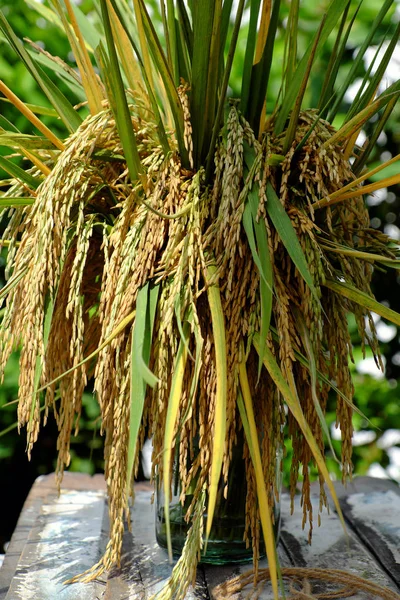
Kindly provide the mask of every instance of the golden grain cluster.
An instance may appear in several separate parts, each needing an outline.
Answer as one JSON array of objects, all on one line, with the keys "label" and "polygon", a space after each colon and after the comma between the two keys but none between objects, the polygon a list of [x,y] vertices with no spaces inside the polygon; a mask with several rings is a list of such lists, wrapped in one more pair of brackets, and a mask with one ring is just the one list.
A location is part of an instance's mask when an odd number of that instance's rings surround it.
[{"label": "golden grain cluster", "polygon": [[[101,411],[101,429],[104,436],[105,470],[110,502],[110,540],[103,558],[85,577],[94,578],[119,561],[130,492],[140,449],[147,435],[153,437],[153,477],[162,476],[165,428],[172,384],[180,390],[172,448],[179,443],[179,467],[182,500],[193,482],[196,492],[187,516],[193,515],[192,531],[178,569],[183,594],[194,573],[182,576],[200,550],[205,491],[209,483],[215,420],[216,369],[214,335],[207,292],[208,286],[219,285],[226,334],[227,374],[226,434],[222,473],[227,483],[231,456],[241,424],[237,407],[239,388],[239,364],[246,358],[261,451],[263,470],[271,508],[278,493],[275,455],[283,443],[283,429],[286,418],[293,451],[290,485],[293,498],[300,475],[304,520],[313,528],[309,470],[314,458],[294,416],[286,416],[284,399],[265,367],[259,373],[259,358],[252,341],[261,332],[262,310],[259,275],[242,219],[250,190],[257,196],[257,220],[265,222],[273,281],[271,328],[261,344],[268,346],[296,397],[322,453],[324,449],[323,418],[329,393],[336,395],[337,424],[341,430],[343,479],[351,476],[352,399],[353,389],[349,367],[351,343],[346,320],[348,312],[354,313],[363,344],[370,343],[378,365],[382,365],[370,312],[335,293],[326,281],[343,279],[370,294],[371,264],[340,251],[340,247],[390,254],[385,237],[371,230],[362,195],[315,211],[313,205],[355,178],[341,148],[328,144],[334,129],[320,119],[300,149],[298,145],[316,118],[313,112],[301,114],[298,130],[278,172],[270,156],[282,153],[284,134],[276,138],[267,129],[260,143],[232,102],[228,120],[218,139],[212,185],[206,185],[204,170],[183,169],[177,151],[164,156],[157,139],[155,125],[132,108],[132,119],[144,172],[133,186],[125,165],[113,115],[108,109],[86,119],[49,166],[53,168],[38,189],[33,207],[14,210],[6,236],[20,243],[18,249],[12,241],[9,253],[10,288],[0,335],[0,366],[4,368],[12,348],[22,346],[18,418],[20,427],[27,425],[29,453],[50,410],[54,410],[59,430],[57,474],[59,483],[70,460],[70,439],[79,426],[82,396],[87,380],[92,379]],[[131,367],[139,293],[155,298],[149,368],[155,384],[145,389],[144,406],[133,468],[129,473],[128,448],[131,398]],[[312,276],[313,290],[305,283],[267,213],[268,185],[274,189],[295,230]],[[257,561],[260,535],[256,482],[247,444],[243,450],[247,476],[246,537]],[[185,117],[185,142],[191,161],[192,147],[190,118],[185,87],[179,89]],[[181,347],[180,381],[173,382]],[[327,502],[321,475],[321,509]],[[245,161],[248,153],[253,153],[252,165]],[[198,440],[198,453],[193,452],[194,438]],[[42,420],[40,408],[42,400],[46,406]]]}]

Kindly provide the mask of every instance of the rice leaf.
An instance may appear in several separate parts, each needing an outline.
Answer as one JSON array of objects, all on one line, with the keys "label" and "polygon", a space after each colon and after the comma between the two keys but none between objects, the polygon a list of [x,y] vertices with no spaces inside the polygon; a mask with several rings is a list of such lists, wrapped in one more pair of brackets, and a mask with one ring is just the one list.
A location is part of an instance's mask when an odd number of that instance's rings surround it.
[{"label": "rice leaf", "polygon": [[[351,407],[353,411],[357,412],[361,417],[365,419],[373,426],[363,412],[330,380],[321,372],[317,369],[317,375],[320,380],[327,385]],[[307,368],[310,373],[310,364],[308,360],[302,353],[297,350],[294,350],[294,354],[296,359],[299,363]],[[253,338],[253,344],[257,351],[260,355],[260,340],[259,335],[256,331]],[[279,337],[277,332],[275,328],[271,325],[270,329],[272,336],[275,341],[279,343]]]},{"label": "rice leaf", "polygon": [[183,0],[177,0],[177,4],[178,10],[179,20],[185,41],[186,48],[189,54],[190,60],[192,60],[193,50],[193,32],[188,13],[185,5]]},{"label": "rice leaf", "polygon": [[396,259],[381,255],[359,250],[339,244],[327,240],[319,239],[320,247],[326,249],[327,251],[354,257],[371,263],[376,262],[381,263],[387,267],[391,267],[396,269],[400,269],[400,259]]},{"label": "rice leaf", "polygon": [[5,132],[0,133],[0,146],[22,149],[33,150],[54,150],[54,143],[45,137],[5,131]]},{"label": "rice leaf", "polygon": [[[136,56],[141,72],[142,77],[147,91],[151,108],[153,112],[159,139],[166,155],[170,150],[169,143],[166,134],[158,103],[152,84],[152,79],[149,79],[147,70],[138,48],[132,37],[128,27],[123,18],[114,0],[110,0],[111,6],[117,17],[115,24],[116,29],[119,33],[120,45],[119,51],[124,53],[125,57],[131,54],[124,37],[125,36],[129,41]],[[126,71],[129,73],[136,61],[133,59],[129,66],[126,66]],[[132,89],[138,90],[137,83]],[[132,75],[135,76],[136,69],[134,69]]]},{"label": "rice leaf", "polygon": [[[35,200],[34,198],[16,197],[5,197],[5,198],[0,196],[0,208],[9,207],[28,206],[33,204]],[[0,240],[0,243],[3,244],[5,240]]]},{"label": "rice leaf", "polygon": [[[307,69],[310,55],[314,48],[315,38],[310,44],[307,50],[298,65],[296,71],[293,76],[290,86],[286,92],[274,126],[274,132],[277,136],[284,130],[285,124],[291,110],[294,105]],[[334,27],[335,27],[348,3],[348,0],[332,0],[327,10],[325,22],[321,31],[316,34],[319,38],[316,54],[320,51]]]},{"label": "rice leaf", "polygon": [[379,98],[362,110],[349,121],[342,126],[331,138],[324,143],[324,147],[327,147],[332,144],[337,144],[344,140],[349,138],[358,130],[377,112],[384,106],[394,97],[397,99],[400,93],[399,91],[396,91],[391,94],[382,94]]},{"label": "rice leaf", "polygon": [[[204,0],[194,4],[193,21],[193,49],[191,95],[191,110],[192,122],[196,123],[193,133],[193,143],[194,163],[197,168],[200,165],[204,156],[208,155],[208,147],[204,150],[205,145],[206,127],[206,122],[212,122],[209,116],[210,106],[209,95],[213,91],[208,89],[209,79],[209,72],[211,68],[218,68],[218,64],[215,64],[216,57],[211,57],[212,41],[214,33],[214,13],[217,5],[219,10],[221,5],[221,0]],[[211,65],[211,59],[214,59]]]},{"label": "rice leaf", "polygon": [[383,20],[393,4],[393,0],[385,0],[381,6],[381,8],[378,14],[369,28],[367,35],[352,62],[351,68],[345,79],[342,83],[336,95],[336,99],[334,104],[329,112],[327,119],[332,122],[338,111],[342,103],[345,94],[362,64],[366,50],[371,46],[374,37]]},{"label": "rice leaf", "polygon": [[[7,119],[1,115],[0,116],[0,131],[3,130],[10,131],[16,133],[20,133],[20,132],[17,127],[16,127]],[[7,98],[0,97],[0,100],[6,100],[9,102]]]},{"label": "rice leaf", "polygon": [[324,459],[321,453],[318,445],[305,418],[300,404],[297,397],[294,395],[286,381],[270,349],[266,346],[264,352],[263,360],[264,364],[276,386],[284,398],[287,405],[297,422],[309,446],[319,470],[330,491],[333,501],[344,531],[347,536],[346,528],[342,511]]},{"label": "rice leaf", "polygon": [[252,66],[251,75],[251,81],[249,95],[251,100],[248,104],[245,115],[257,137],[260,126],[260,118],[263,110],[266,97],[275,44],[275,38],[279,22],[280,0],[274,0],[269,24],[267,37],[262,56],[260,60]]},{"label": "rice leaf", "polygon": [[245,0],[239,0],[233,32],[227,57],[222,84],[220,92],[220,97],[217,112],[214,123],[213,128],[206,166],[206,180],[210,181],[214,164],[214,154],[216,142],[220,131],[227,90],[236,47],[242,19],[245,4]]},{"label": "rice leaf", "polygon": [[15,107],[38,129],[47,139],[51,141],[54,146],[62,151],[64,149],[64,145],[45,125],[40,119],[38,119],[28,106],[23,102],[0,80],[0,90]]},{"label": "rice leaf", "polygon": [[180,73],[179,69],[177,32],[176,25],[175,13],[174,0],[167,0],[167,25],[168,23],[167,32],[168,46],[170,57],[170,65],[171,71],[176,87],[178,87],[180,83]]},{"label": "rice leaf", "polygon": [[[397,185],[400,181],[400,173],[396,175],[382,179],[376,182],[351,191],[345,192],[337,195],[333,198],[327,197],[317,202],[313,205],[314,209],[322,208],[329,205],[329,206],[361,195],[368,194],[372,193],[376,191],[393,185]],[[353,188],[354,181],[351,186]]]},{"label": "rice leaf", "polygon": [[[207,287],[208,300],[211,314],[215,353],[216,377],[217,379],[215,401],[215,411],[213,435],[213,442],[208,504],[206,530],[206,540],[205,549],[210,534],[216,502],[219,479],[221,474],[226,434],[226,412],[227,390],[227,365],[225,332],[224,315],[222,307],[219,287],[215,284]],[[208,266],[207,278],[211,281],[216,271],[216,266]]]},{"label": "rice leaf", "polygon": [[53,10],[42,3],[35,0],[25,0],[26,4],[27,4],[34,10],[42,16],[47,22],[51,23],[60,29],[64,34],[64,29],[61,21],[57,14]]},{"label": "rice leaf", "polygon": [[[228,35],[228,30],[230,29],[232,8],[233,4],[233,0],[223,0],[221,16],[220,44],[220,54],[221,72],[224,62],[224,53],[227,39]],[[239,9],[236,9],[236,14],[235,21],[237,18],[237,13]]]},{"label": "rice leaf", "polygon": [[[40,47],[35,44],[31,44],[32,47],[26,49],[29,55],[36,63],[45,67],[53,72],[67,87],[73,98],[79,100],[79,102],[86,102],[86,97],[79,75],[72,70],[66,63],[57,57],[53,57],[42,52]],[[59,117],[56,111],[56,117],[59,118]]]},{"label": "rice leaf", "polygon": [[[330,195],[329,198],[331,200],[339,196],[355,187],[366,180],[370,179],[375,182],[383,180],[376,177],[376,175],[380,172],[386,169],[400,160],[400,153],[388,160],[380,164],[376,167],[366,172],[362,175],[345,186]],[[398,166],[393,173],[390,173],[390,176],[394,175],[398,173]]]},{"label": "rice leaf", "polygon": [[[163,51],[145,4],[143,0],[134,0],[135,9],[139,11],[143,24],[144,44],[149,47],[157,70],[161,77],[163,82],[174,121],[175,127],[175,132],[180,153],[183,165],[188,166],[188,154],[184,143],[183,124],[183,111],[173,78],[170,71]],[[149,72],[145,69],[150,82]]]},{"label": "rice leaf", "polygon": [[[184,141],[183,130],[183,115],[182,108],[172,75],[169,69],[168,64],[145,4],[142,0],[134,0],[134,4],[139,10],[143,25],[144,43],[150,50],[157,70],[160,75],[163,82],[174,121],[175,127],[175,132],[181,157],[183,164],[188,165],[188,156]],[[149,75],[146,68],[147,75]]]},{"label": "rice leaf", "polygon": [[76,21],[82,34],[83,41],[86,47],[89,52],[93,52],[100,42],[103,36],[96,26],[96,23],[91,20],[91,18],[83,13],[79,6],[75,3],[71,3],[72,8],[75,16]]},{"label": "rice leaf", "polygon": [[[172,547],[169,510],[170,498],[170,475],[172,451],[175,439],[174,435],[180,400],[182,392],[184,375],[187,359],[187,351],[185,343],[181,340],[179,345],[173,372],[165,424],[164,429],[163,464],[163,479],[164,501],[164,515],[169,559],[172,563]],[[188,335],[191,327],[187,321],[184,325],[184,338]]]},{"label": "rice leaf", "polygon": [[325,24],[326,16],[325,14],[315,37],[307,63],[303,78],[299,87],[294,105],[290,117],[289,124],[287,128],[283,144],[283,154],[287,153],[295,137],[300,112],[303,99],[306,89],[311,70],[322,31]]},{"label": "rice leaf", "polygon": [[126,97],[113,37],[107,4],[107,0],[100,0],[101,8],[109,55],[113,85],[113,98],[112,107],[116,121],[118,131],[124,151],[129,172],[132,182],[136,181],[142,171],[135,135],[133,128],[131,117]]},{"label": "rice leaf", "polygon": [[250,91],[251,77],[253,61],[257,38],[257,26],[259,15],[261,0],[250,0],[250,14],[249,27],[246,42],[246,47],[243,70],[241,94],[241,109],[244,114],[247,114],[248,106],[248,102]]},{"label": "rice leaf", "polygon": [[377,49],[374,57],[369,66],[366,74],[364,78],[365,82],[369,81],[368,87],[363,94],[362,91],[364,88],[362,84],[355,98],[345,119],[345,122],[349,120],[358,112],[359,112],[369,104],[370,104],[374,97],[380,84],[397,45],[400,33],[400,25],[399,23],[394,34],[393,34],[385,52],[375,72],[371,77],[372,70],[385,42],[385,38],[383,38],[381,43]]},{"label": "rice leaf", "polygon": [[328,426],[318,398],[317,387],[317,372],[316,361],[309,333],[304,319],[301,313],[296,308],[294,312],[297,324],[300,328],[298,330],[308,359],[308,363],[311,381],[311,393],[314,405],[316,411],[327,440],[334,459],[339,463],[332,442]]},{"label": "rice leaf", "polygon": [[[261,320],[260,330],[261,348],[260,352],[263,353],[264,347],[269,329],[272,311],[273,281],[273,276],[271,260],[269,251],[266,226],[263,219],[257,220],[259,199],[257,191],[253,188],[249,191],[243,217],[243,224],[248,240],[254,261],[260,273]],[[258,378],[260,377],[262,365],[262,361],[260,358],[258,370]]]},{"label": "rice leaf", "polygon": [[152,337],[159,290],[159,285],[149,289],[148,283],[138,291],[136,306],[136,314],[135,323],[132,329],[131,344],[130,389],[130,407],[129,436],[127,458],[127,474],[126,489],[128,498],[131,490],[131,481],[135,460],[138,436],[142,417],[147,382],[152,387],[158,380],[148,368],[150,357]]},{"label": "rice leaf", "polygon": [[175,317],[177,326],[182,342],[185,344],[188,354],[193,358],[190,353],[189,348],[189,339],[185,335],[182,320],[182,310],[181,297],[181,293],[178,293],[175,298],[174,307]]},{"label": "rice leaf", "polygon": [[324,284],[327,288],[368,309],[376,313],[400,327],[400,313],[393,310],[378,302],[372,297],[348,283],[340,281],[327,279]]},{"label": "rice leaf", "polygon": [[266,489],[262,465],[259,441],[257,431],[250,388],[247,373],[246,366],[243,361],[239,366],[239,378],[241,391],[243,400],[239,393],[237,402],[245,432],[246,440],[248,444],[251,458],[253,464],[256,481],[257,493],[261,523],[273,590],[274,598],[278,600],[278,584],[277,569],[274,534],[270,509],[268,499],[268,494]]},{"label": "rice leaf", "polygon": [[285,44],[285,50],[284,67],[283,71],[284,77],[285,89],[288,89],[296,68],[297,60],[298,25],[299,13],[299,0],[293,0],[290,4],[286,33]]},{"label": "rice leaf", "polygon": [[137,300],[136,307],[135,331],[137,335],[135,339],[136,345],[135,352],[138,370],[142,378],[150,387],[154,388],[159,381],[157,377],[152,372],[148,367],[153,329],[159,291],[159,286],[152,287],[149,291],[149,283],[142,288],[143,292]]},{"label": "rice leaf", "polygon": [[0,29],[13,49],[17,53],[48,99],[69,131],[73,132],[80,126],[82,119],[67,99],[41,68],[37,65],[35,61],[26,50],[21,42],[14,33],[0,10]]},{"label": "rice leaf", "polygon": [[321,118],[325,118],[326,114],[330,107],[331,101],[334,95],[334,88],[339,68],[342,63],[349,35],[363,0],[360,0],[342,38],[342,34],[346,23],[351,3],[348,3],[343,13],[330,58],[326,71],[324,81],[322,85],[320,97],[318,104],[318,108],[320,112]]},{"label": "rice leaf", "polygon": [[43,180],[37,176],[33,176],[28,172],[14,164],[13,162],[1,156],[0,157],[0,167],[9,174],[16,179],[20,181],[32,189],[36,189]]},{"label": "rice leaf", "polygon": [[307,262],[290,219],[280,201],[272,185],[268,181],[267,186],[267,195],[268,201],[266,205],[268,214],[284,245],[295,266],[319,303],[319,298],[310,273]]},{"label": "rice leaf", "polygon": [[67,36],[77,64],[82,81],[91,114],[96,114],[103,110],[102,102],[104,95],[102,87],[91,63],[88,52],[71,4],[69,0],[63,0],[70,20],[71,27],[67,20],[62,6],[60,0],[52,0],[52,1],[63,24],[64,31]]},{"label": "rice leaf", "polygon": [[389,101],[384,110],[378,121],[374,127],[372,135],[369,138],[367,145],[363,148],[361,152],[354,162],[352,169],[355,174],[359,174],[362,170],[367,161],[372,150],[376,148],[377,141],[387,122],[397,102],[397,98],[395,97]]}]

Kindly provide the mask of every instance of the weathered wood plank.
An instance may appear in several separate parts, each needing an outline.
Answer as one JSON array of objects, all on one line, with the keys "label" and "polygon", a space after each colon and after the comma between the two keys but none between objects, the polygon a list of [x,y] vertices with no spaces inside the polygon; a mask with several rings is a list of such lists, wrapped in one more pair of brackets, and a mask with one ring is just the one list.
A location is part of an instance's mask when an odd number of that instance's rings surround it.
[{"label": "weathered wood plank", "polygon": [[[135,490],[135,503],[132,513],[132,533],[127,535],[125,542],[126,546],[120,569],[115,569],[108,580],[106,588],[106,597],[114,600],[113,591],[116,585],[120,586],[119,592],[126,595],[121,598],[144,600],[161,590],[170,577],[173,566],[169,564],[167,552],[158,546],[155,536],[155,507],[151,503],[152,488],[143,486]],[[196,590],[191,591],[188,595],[188,600],[203,599],[208,599],[203,572],[199,568]],[[120,582],[115,582],[116,577]]]},{"label": "weathered wood plank", "polygon": [[[11,540],[2,566],[0,570],[0,600],[5,599],[22,553],[24,549],[33,526],[40,512],[41,506],[47,503],[49,495],[56,497],[57,493],[54,474],[39,476],[34,483],[27,498]],[[105,484],[103,475],[96,475],[92,477],[88,475],[79,473],[71,473],[67,472],[64,477],[63,484],[63,489],[84,490],[105,490]]]},{"label": "weathered wood plank", "polygon": [[[253,567],[251,562],[245,564],[217,566],[205,565],[204,568],[206,580],[210,597],[213,599],[216,597],[215,592],[218,585],[236,576],[242,575],[251,571]],[[262,585],[259,595],[257,596],[258,600],[272,600],[273,596],[270,583],[269,582]],[[278,556],[281,566],[292,566],[288,555],[281,543],[278,547]],[[231,594],[230,598],[233,600],[243,600],[248,597],[249,589],[248,587],[243,592],[235,594]],[[267,567],[267,561],[264,559],[260,561],[259,568],[262,569]]]},{"label": "weathered wood plank", "polygon": [[[329,569],[339,569],[352,573],[382,586],[387,587],[393,591],[399,591],[394,583],[380,567],[373,556],[360,542],[349,528],[347,538],[343,531],[339,518],[333,510],[322,515],[321,527],[313,529],[312,545],[308,545],[308,529],[302,530],[302,510],[297,499],[294,515],[290,516],[290,504],[288,496],[284,495],[282,499],[283,526],[282,531],[282,541],[295,566]],[[315,486],[312,497],[314,520],[318,512],[319,497]],[[329,584],[324,586],[316,585],[316,590],[330,591],[334,587]],[[351,598],[359,600],[366,599],[366,594],[359,593]],[[342,494],[341,503],[351,500],[351,496],[347,498]],[[400,515],[397,519],[400,523]]]},{"label": "weathered wood plank", "polygon": [[27,541],[23,550],[9,590],[6,596],[6,600],[52,600],[62,593],[64,600],[93,600],[103,592],[103,586],[96,582],[86,585],[65,586],[63,581],[91,567],[99,559],[99,541],[104,509],[104,492],[63,490],[59,498],[49,494],[47,504],[42,505],[40,514],[31,530]]},{"label": "weathered wood plank", "polygon": [[[74,474],[66,477],[63,494],[58,499],[52,477],[43,478],[34,485],[21,517],[10,547],[11,552],[0,571],[0,589],[7,591],[7,578],[14,576],[7,595],[0,596],[0,600],[54,600],[59,594],[66,600],[147,600],[164,586],[171,573],[172,567],[169,563],[166,551],[158,547],[155,537],[155,521],[154,508],[150,502],[152,488],[147,484],[136,485],[136,500],[132,515],[132,533],[125,532],[121,567],[114,569],[100,581],[65,587],[63,581],[93,565],[105,549],[109,527],[103,479]],[[289,516],[290,507],[288,495],[282,497],[283,528],[278,553],[282,567],[294,565],[299,566],[343,569],[390,588],[393,592],[398,589],[391,577],[381,569],[377,559],[368,549],[379,539],[380,560],[391,560],[395,575],[398,576],[400,537],[400,492],[389,482],[356,480],[346,491],[338,486],[338,494],[350,524],[350,539],[347,544],[336,513],[324,514],[322,528],[315,528],[312,547],[307,544],[308,532],[301,529],[302,509],[297,505],[294,516]],[[190,592],[188,600],[212,600],[217,585],[235,575],[244,573],[251,568],[251,564],[225,567],[199,566],[196,590]],[[256,596],[261,600],[273,600],[270,585],[266,583]],[[313,590],[331,591],[333,586],[313,584]],[[242,594],[230,597],[234,600],[244,599],[250,591],[248,587]],[[359,593],[353,600],[367,600],[367,595]],[[315,515],[318,509],[318,497],[313,495]],[[267,566],[263,560],[259,568]]]},{"label": "weathered wood plank", "polygon": [[400,488],[394,482],[365,477],[357,478],[345,489],[341,486],[337,486],[343,512],[350,525],[381,566],[400,589]]}]

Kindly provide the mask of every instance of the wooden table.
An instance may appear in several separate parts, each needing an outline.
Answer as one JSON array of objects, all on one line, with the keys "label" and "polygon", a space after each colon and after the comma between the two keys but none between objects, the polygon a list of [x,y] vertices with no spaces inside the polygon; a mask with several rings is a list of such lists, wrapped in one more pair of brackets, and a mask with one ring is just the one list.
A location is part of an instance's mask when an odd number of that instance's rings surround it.
[{"label": "wooden table", "polygon": [[[102,579],[89,584],[63,585],[63,581],[92,566],[101,555],[107,541],[108,523],[104,482],[101,476],[90,477],[86,475],[66,473],[61,496],[57,496],[53,475],[39,477],[33,486],[22,512],[0,571],[0,600],[145,600],[162,588],[171,571],[166,552],[158,547],[154,533],[154,507],[150,504],[151,490],[148,484],[138,484],[136,488],[136,503],[133,512],[133,532],[125,535],[121,568],[115,569]],[[301,510],[297,506],[294,516],[289,516],[289,497],[284,494],[282,500],[282,532],[278,551],[282,566],[314,567],[343,569],[389,588],[395,599],[400,591],[400,488],[391,481],[360,477],[345,489],[337,484],[337,490],[348,527],[349,538],[347,542],[335,511],[323,515],[321,528],[315,528],[312,547],[307,544],[307,532],[301,529]],[[226,579],[249,569],[249,565],[216,567],[199,567],[196,589],[191,591],[188,598],[213,599],[215,586]],[[272,599],[270,584],[265,584],[258,598],[265,600]],[[358,592],[352,600],[370,600],[371,596]],[[321,584],[312,583],[315,595],[321,588]],[[244,592],[231,598],[246,598],[249,591]]]}]

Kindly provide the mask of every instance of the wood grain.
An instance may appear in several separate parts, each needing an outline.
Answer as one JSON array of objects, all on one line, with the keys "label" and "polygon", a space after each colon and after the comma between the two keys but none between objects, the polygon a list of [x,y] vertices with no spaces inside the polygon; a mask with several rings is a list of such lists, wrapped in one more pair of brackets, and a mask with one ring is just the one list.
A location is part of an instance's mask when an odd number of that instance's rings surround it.
[{"label": "wood grain", "polygon": [[[156,542],[154,508],[151,502],[152,488],[147,484],[137,484],[135,506],[132,512],[132,533],[126,531],[124,538],[121,565],[91,584],[64,586],[63,581],[91,566],[101,555],[107,543],[109,527],[105,484],[102,477],[67,473],[63,483],[62,494],[58,497],[53,475],[42,477],[36,481],[25,504],[0,572],[0,600],[55,600],[59,597],[63,600],[146,600],[162,588],[170,576],[173,566],[169,564],[167,554]],[[312,547],[307,544],[308,531],[302,529],[302,511],[298,501],[294,516],[290,516],[290,502],[287,494],[282,495],[282,530],[278,553],[281,566],[317,567],[342,569],[388,587],[394,593],[400,589],[400,492],[398,486],[392,482],[359,477],[346,489],[337,484],[337,491],[348,525],[348,539],[344,534],[335,511],[323,515],[321,528],[315,528]],[[210,600],[214,598],[216,587],[225,580],[248,571],[251,564],[219,566],[199,565],[196,588],[189,593],[188,600]],[[339,587],[311,581],[313,592],[331,591]],[[268,583],[257,592],[259,600],[272,600],[272,592]],[[231,595],[232,600],[247,599],[251,586],[240,594]],[[315,520],[318,508],[318,497],[316,487],[312,498]],[[364,594],[359,593],[352,600],[372,600]],[[262,561],[259,568],[266,567],[266,562]]]}]

